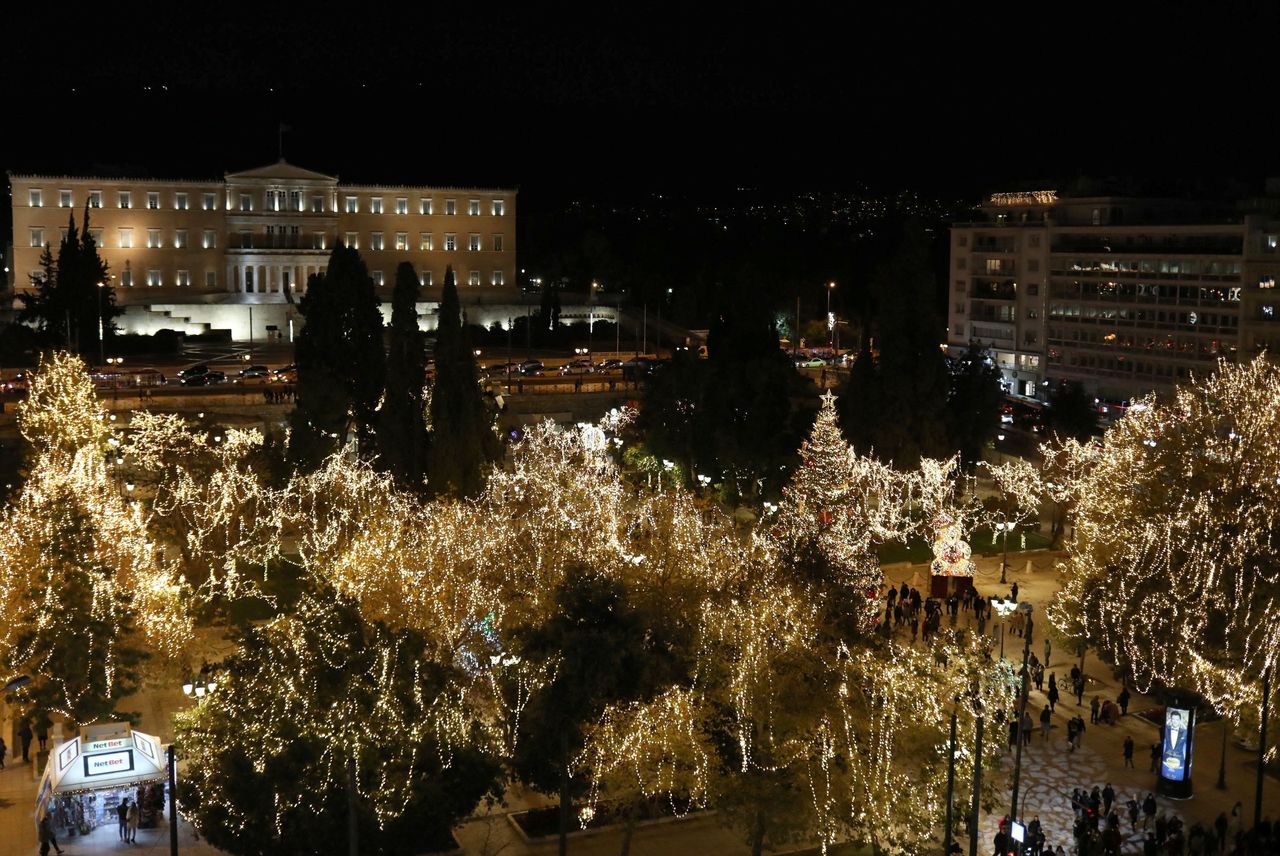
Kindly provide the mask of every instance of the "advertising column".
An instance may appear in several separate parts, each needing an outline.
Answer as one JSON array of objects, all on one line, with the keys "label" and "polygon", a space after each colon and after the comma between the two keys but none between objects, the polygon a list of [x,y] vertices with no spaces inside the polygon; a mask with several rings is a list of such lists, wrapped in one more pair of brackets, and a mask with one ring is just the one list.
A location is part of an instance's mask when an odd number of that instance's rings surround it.
[{"label": "advertising column", "polygon": [[1195,704],[1174,701],[1166,709],[1162,735],[1160,777],[1157,786],[1160,792],[1175,798],[1189,798],[1193,792],[1191,774],[1195,718]]}]

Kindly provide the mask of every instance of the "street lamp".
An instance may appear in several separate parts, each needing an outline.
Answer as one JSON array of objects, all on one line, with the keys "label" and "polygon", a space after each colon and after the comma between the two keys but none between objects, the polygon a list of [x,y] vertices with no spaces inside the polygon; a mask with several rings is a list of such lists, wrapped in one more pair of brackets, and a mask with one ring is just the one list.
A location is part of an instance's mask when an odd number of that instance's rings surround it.
[{"label": "street lamp", "polygon": [[1008,521],[994,523],[997,532],[1002,533],[1002,550],[1003,548],[1001,571],[1000,584],[1007,584],[1006,576],[1008,565],[1008,556],[1007,541],[1008,535],[1014,524]]}]

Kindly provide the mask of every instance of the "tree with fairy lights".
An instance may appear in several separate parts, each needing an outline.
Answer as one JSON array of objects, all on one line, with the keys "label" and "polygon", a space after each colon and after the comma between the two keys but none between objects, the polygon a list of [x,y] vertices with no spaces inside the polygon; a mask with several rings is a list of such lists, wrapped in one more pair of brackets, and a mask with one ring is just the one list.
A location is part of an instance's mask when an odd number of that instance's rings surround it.
[{"label": "tree with fairy lights", "polygon": [[1097,647],[1141,691],[1160,685],[1190,688],[1204,695],[1232,721],[1252,725],[1260,707],[1263,674],[1280,659],[1280,625],[1275,618],[1280,589],[1280,401],[1280,366],[1261,356],[1245,366],[1220,361],[1216,372],[1180,385],[1171,400],[1143,399],[1109,430],[1100,446],[1073,444],[1064,451],[1076,461],[1059,469],[1074,474],[1069,484],[1075,525],[1064,567],[1064,587],[1049,609],[1050,618],[1068,637]]},{"label": "tree with fairy lights", "polygon": [[329,855],[348,834],[348,809],[354,800],[361,853],[405,854],[454,849],[451,827],[497,789],[501,770],[464,698],[458,694],[452,669],[426,658],[421,634],[365,620],[352,601],[325,592],[303,598],[297,613],[246,632],[219,688],[176,717],[177,743],[189,766],[184,777],[183,810],[205,837],[222,851],[246,855],[273,852]]}]

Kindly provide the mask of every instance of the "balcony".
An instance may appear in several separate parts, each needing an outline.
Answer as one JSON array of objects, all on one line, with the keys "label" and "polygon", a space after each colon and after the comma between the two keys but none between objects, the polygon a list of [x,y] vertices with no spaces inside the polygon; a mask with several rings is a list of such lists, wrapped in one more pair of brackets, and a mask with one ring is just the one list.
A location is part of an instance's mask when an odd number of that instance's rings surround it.
[{"label": "balcony", "polygon": [[971,295],[974,299],[1010,301],[1016,299],[1016,282],[1012,279],[995,279],[979,277],[974,277]]},{"label": "balcony", "polygon": [[[294,252],[303,251],[326,254],[331,250],[313,246],[314,236],[310,234],[261,234],[243,235],[232,233],[227,240],[227,249],[234,251],[257,251],[286,250]],[[331,247],[335,239],[326,235],[325,242],[327,247]]]}]

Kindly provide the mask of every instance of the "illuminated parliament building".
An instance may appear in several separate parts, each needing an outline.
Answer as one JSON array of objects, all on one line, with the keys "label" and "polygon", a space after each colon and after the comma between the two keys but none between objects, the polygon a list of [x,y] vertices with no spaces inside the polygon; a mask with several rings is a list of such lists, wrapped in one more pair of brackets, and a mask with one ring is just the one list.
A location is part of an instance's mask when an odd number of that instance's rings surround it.
[{"label": "illuminated parliament building", "polygon": [[[79,229],[87,205],[91,231],[113,278],[116,300],[125,313],[115,321],[122,332],[148,334],[166,328],[190,334],[229,329],[234,340],[264,340],[273,333],[285,338],[302,321],[296,307],[310,275],[323,272],[336,241],[358,248],[367,265],[387,315],[397,264],[408,260],[419,273],[425,303],[437,302],[447,266],[452,265],[461,297],[475,323],[504,322],[520,294],[516,281],[515,189],[342,184],[337,178],[281,162],[204,181],[11,174],[13,239],[12,282],[18,292],[28,289],[46,243],[55,251],[73,213]],[[429,315],[423,325],[435,326]]]}]

